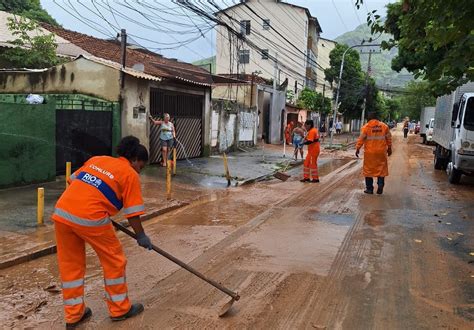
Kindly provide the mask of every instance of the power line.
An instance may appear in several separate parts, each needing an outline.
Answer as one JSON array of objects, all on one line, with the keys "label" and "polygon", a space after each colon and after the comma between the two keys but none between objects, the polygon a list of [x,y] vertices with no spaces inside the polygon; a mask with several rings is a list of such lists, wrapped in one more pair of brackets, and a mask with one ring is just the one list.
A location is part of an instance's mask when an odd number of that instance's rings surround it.
[{"label": "power line", "polygon": [[344,26],[346,29],[346,31],[349,31],[349,29],[345,23],[338,9],[334,0],[332,0],[332,3],[336,11],[338,16],[339,16],[341,22]]}]

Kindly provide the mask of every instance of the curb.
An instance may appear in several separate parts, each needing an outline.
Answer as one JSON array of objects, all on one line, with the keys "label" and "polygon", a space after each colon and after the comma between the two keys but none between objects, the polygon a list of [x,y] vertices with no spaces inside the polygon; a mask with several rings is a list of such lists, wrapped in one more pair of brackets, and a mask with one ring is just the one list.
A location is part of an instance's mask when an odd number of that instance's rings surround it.
[{"label": "curb", "polygon": [[[53,254],[57,253],[57,247],[55,243],[51,243],[45,247],[39,249],[11,259],[3,260],[0,263],[0,270],[4,269],[30,261],[42,257]],[[177,204],[161,209],[155,209],[150,212],[145,214],[141,217],[142,221],[146,221],[151,219],[157,216],[165,214],[186,206],[190,204],[186,202],[178,202]],[[119,223],[127,227],[129,226],[128,220],[120,220]]]}]

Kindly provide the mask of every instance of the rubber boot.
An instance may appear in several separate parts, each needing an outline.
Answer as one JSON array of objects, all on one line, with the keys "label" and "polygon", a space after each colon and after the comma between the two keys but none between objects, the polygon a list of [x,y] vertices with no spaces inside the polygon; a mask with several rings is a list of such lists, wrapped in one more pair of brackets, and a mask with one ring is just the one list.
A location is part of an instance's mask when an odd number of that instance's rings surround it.
[{"label": "rubber boot", "polygon": [[121,316],[115,317],[111,317],[111,320],[114,321],[121,321],[135,316],[143,312],[144,310],[144,306],[140,303],[135,303],[134,305],[133,303],[129,311],[125,314]]},{"label": "rubber boot", "polygon": [[74,323],[66,323],[66,329],[74,329],[82,323],[87,320],[92,316],[92,312],[90,308],[88,307],[86,307],[83,315],[80,320]]}]

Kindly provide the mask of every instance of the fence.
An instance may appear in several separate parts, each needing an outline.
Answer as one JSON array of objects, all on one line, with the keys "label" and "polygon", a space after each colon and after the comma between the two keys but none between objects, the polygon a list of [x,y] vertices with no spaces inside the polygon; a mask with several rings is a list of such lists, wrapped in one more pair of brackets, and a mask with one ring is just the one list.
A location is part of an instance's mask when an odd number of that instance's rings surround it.
[{"label": "fence", "polygon": [[47,104],[32,105],[1,102],[0,107],[0,188],[18,185],[54,180],[56,173],[55,163],[56,155],[55,131],[56,127],[55,103],[51,102]]}]

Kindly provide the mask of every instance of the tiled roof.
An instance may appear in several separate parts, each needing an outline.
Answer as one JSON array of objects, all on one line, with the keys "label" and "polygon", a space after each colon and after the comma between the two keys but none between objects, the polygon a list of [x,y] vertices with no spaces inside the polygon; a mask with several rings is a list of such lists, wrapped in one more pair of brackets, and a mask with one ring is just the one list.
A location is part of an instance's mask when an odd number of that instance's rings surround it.
[{"label": "tiled roof", "polygon": [[[147,50],[135,49],[127,48],[126,63],[126,67],[131,68],[136,64],[144,64],[144,73],[163,78],[182,81],[186,83],[208,86],[212,85],[212,78],[208,71],[191,64],[165,58],[158,54],[153,53]],[[121,49],[120,42],[101,39],[80,33],[42,23],[42,27],[60,37],[67,40],[86,51],[90,55],[117,63],[121,63]]]}]

